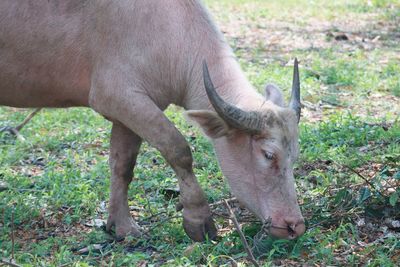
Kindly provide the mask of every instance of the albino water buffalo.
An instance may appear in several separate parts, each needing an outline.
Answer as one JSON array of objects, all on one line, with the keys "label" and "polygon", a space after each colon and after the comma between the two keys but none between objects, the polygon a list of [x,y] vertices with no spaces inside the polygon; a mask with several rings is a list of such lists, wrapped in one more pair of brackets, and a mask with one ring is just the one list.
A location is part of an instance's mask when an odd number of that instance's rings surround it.
[{"label": "albino water buffalo", "polygon": [[298,69],[296,61],[290,106],[285,105],[280,91],[273,85],[266,86],[266,96],[260,95],[248,82],[228,45],[212,21],[204,6],[198,0],[92,0],[1,0],[0,7],[0,105],[19,107],[62,107],[81,106],[90,107],[113,122],[110,147],[111,189],[107,229],[114,227],[117,236],[140,235],[140,229],[129,213],[127,191],[132,179],[134,164],[143,139],[157,148],[176,172],[180,188],[180,202],[183,207],[183,225],[186,232],[193,240],[200,241],[217,235],[206,198],[195,177],[192,167],[193,160],[188,142],[162,112],[172,103],[185,108],[187,117],[198,124],[213,143],[220,165],[234,195],[262,221],[271,220],[269,231],[273,236],[292,239],[304,234],[305,226],[297,200],[293,175],[293,165],[298,155],[298,122],[300,115],[300,99]]}]

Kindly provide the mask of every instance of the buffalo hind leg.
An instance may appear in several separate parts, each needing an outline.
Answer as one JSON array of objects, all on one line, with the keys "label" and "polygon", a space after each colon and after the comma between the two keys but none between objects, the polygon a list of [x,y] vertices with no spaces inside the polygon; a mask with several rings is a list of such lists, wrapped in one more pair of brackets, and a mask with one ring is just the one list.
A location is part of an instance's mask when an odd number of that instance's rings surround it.
[{"label": "buffalo hind leg", "polygon": [[129,185],[132,180],[133,175],[133,171],[142,140],[140,137],[119,122],[113,122],[110,146],[110,156],[109,161],[111,172],[111,186],[110,191],[109,214],[106,228],[109,232],[113,226],[115,229],[116,238],[121,238],[127,235],[140,236],[140,229],[131,216],[129,210],[127,193]]}]

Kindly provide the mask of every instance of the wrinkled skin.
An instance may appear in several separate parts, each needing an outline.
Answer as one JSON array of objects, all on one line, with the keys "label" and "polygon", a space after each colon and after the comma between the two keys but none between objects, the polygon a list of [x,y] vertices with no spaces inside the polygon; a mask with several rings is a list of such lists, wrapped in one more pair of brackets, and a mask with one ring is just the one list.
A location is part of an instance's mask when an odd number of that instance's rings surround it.
[{"label": "wrinkled skin", "polygon": [[[77,0],[39,0],[23,1],[5,0],[0,2],[0,99],[0,105],[19,107],[61,107],[84,106],[92,108],[113,122],[110,150],[111,188],[107,229],[113,228],[118,238],[130,234],[139,236],[142,232],[129,213],[127,191],[132,179],[136,158],[143,139],[158,149],[175,171],[181,191],[180,201],[183,206],[184,230],[194,241],[203,241],[206,237],[215,238],[216,231],[208,204],[193,172],[190,148],[185,139],[162,112],[168,105],[175,104],[185,108],[189,119],[196,121],[213,140],[221,167],[235,195],[262,220],[272,218],[271,234],[283,238],[293,238],[304,233],[304,226],[296,199],[292,170],[293,163],[297,156],[297,122],[292,111],[268,101],[255,91],[244,76],[230,49],[201,4],[193,0],[125,0],[115,1],[99,0],[95,1]],[[278,119],[267,130],[256,136],[230,127],[214,111],[204,90],[202,66],[203,59],[207,62],[218,93],[224,100],[247,111],[257,110],[266,115],[275,113]],[[273,153],[274,159],[266,160],[265,151]],[[271,94],[281,94],[273,88],[268,95],[269,99],[274,100]]]}]

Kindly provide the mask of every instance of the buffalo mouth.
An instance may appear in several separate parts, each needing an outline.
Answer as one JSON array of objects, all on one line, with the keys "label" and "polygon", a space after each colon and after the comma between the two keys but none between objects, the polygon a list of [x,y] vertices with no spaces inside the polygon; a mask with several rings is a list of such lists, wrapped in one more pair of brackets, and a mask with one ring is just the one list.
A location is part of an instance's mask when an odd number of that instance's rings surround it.
[{"label": "buffalo mouth", "polygon": [[289,224],[286,226],[275,225],[271,223],[271,219],[267,220],[263,225],[263,231],[275,238],[280,239],[285,239],[292,240],[297,238],[304,234],[305,230],[305,226],[304,221],[300,220],[298,223],[294,224]]}]

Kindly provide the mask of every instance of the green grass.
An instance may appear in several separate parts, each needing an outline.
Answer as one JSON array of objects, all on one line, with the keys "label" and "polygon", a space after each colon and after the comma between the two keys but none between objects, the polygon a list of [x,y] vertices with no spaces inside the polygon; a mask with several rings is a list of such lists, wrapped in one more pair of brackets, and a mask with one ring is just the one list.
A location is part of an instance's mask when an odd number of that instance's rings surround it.
[{"label": "green grass", "polygon": [[[305,235],[294,241],[259,238],[260,224],[245,222],[243,228],[255,255],[263,266],[280,265],[395,266],[400,264],[400,238],[398,230],[387,229],[385,220],[400,220],[400,123],[399,119],[400,111],[400,63],[396,35],[382,35],[373,48],[363,47],[358,43],[340,43],[320,37],[326,45],[316,49],[294,45],[288,50],[283,39],[274,50],[264,34],[280,31],[271,22],[288,22],[290,26],[304,28],[311,27],[316,20],[330,23],[332,32],[337,32],[337,21],[344,16],[357,23],[370,22],[363,28],[362,37],[376,36],[375,27],[379,21],[387,29],[398,20],[399,4],[395,1],[287,1],[283,6],[279,1],[209,0],[207,2],[220,25],[227,31],[227,39],[232,45],[246,74],[260,92],[266,82],[273,82],[280,86],[288,97],[292,72],[289,62],[296,55],[301,62],[302,98],[316,110],[305,108],[300,126],[301,155],[295,170],[299,200],[308,228]],[[168,266],[227,265],[235,261],[241,266],[249,265],[239,237],[225,217],[215,216],[218,226],[224,230],[218,242],[193,243],[185,234],[181,226],[180,213],[175,211],[176,200],[164,192],[177,187],[176,175],[157,151],[144,143],[135,171],[135,180],[129,190],[129,205],[133,207],[132,214],[143,227],[150,230],[151,239],[139,240],[128,238],[121,242],[116,242],[100,228],[84,226],[92,219],[105,219],[109,190],[108,148],[111,124],[90,109],[73,108],[69,109],[43,109],[22,131],[25,143],[6,133],[0,133],[0,181],[8,187],[0,193],[0,258],[10,258],[12,249],[11,232],[15,232],[14,250],[16,262],[24,266],[106,266],[131,266],[149,264]],[[178,108],[172,107],[165,112],[186,137],[191,146],[195,160],[195,172],[211,203],[231,196],[218,166],[211,144],[195,129],[185,122]],[[27,115],[28,111],[0,107],[0,126],[15,125]],[[290,28],[286,30],[288,35],[300,36]],[[78,251],[83,248],[90,248],[85,254]],[[224,209],[218,206],[215,211],[220,214]],[[102,244],[101,249],[96,249],[95,244]]]}]

